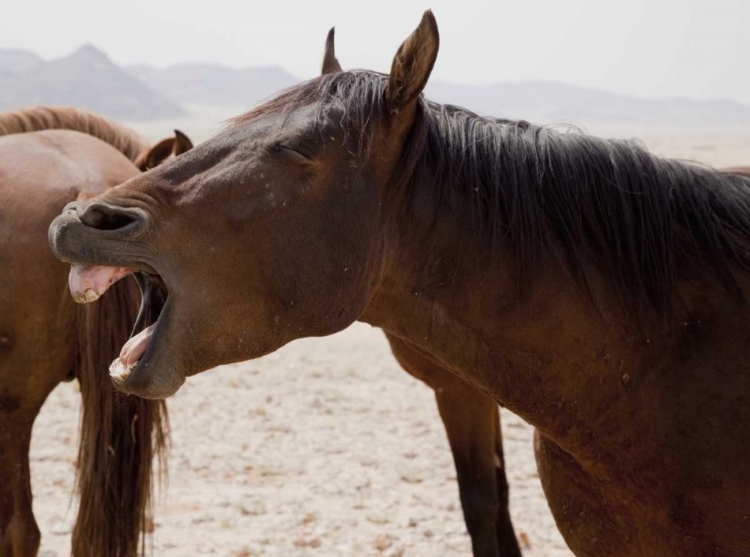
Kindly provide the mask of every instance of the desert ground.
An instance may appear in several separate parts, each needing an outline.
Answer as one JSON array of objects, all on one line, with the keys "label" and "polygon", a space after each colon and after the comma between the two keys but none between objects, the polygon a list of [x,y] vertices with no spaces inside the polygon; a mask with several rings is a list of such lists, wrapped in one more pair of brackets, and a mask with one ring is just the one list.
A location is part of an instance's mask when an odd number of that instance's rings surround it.
[{"label": "desert ground", "polygon": [[[158,494],[152,548],[155,556],[217,555],[228,556],[326,556],[454,557],[470,555],[470,543],[462,518],[452,460],[431,390],[398,368],[380,331],[360,323],[333,337],[298,341],[260,360],[219,368],[190,379],[169,404],[173,438],[168,482]],[[31,454],[35,512],[42,532],[42,556],[67,556],[76,505],[72,496],[79,401],[76,383],[68,383],[54,390],[35,425]],[[531,426],[504,410],[502,416],[507,471],[511,489],[511,513],[526,557],[562,557],[571,555],[555,526],[539,484],[533,455]],[[657,153],[720,166],[750,164],[750,129],[722,130],[655,130],[644,127],[618,127],[592,123],[585,129],[604,136],[639,137]],[[143,133],[157,140],[178,127],[199,141],[218,129],[216,123],[237,112],[202,109],[191,119],[137,126]]]}]

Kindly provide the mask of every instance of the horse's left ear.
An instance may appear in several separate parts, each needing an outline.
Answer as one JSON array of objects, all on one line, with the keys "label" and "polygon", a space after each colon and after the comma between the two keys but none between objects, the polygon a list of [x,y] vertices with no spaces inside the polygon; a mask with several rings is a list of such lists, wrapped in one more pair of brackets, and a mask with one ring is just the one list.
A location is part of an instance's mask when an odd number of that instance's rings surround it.
[{"label": "horse's left ear", "polygon": [[321,73],[322,75],[338,73],[343,71],[341,66],[335,55],[335,46],[334,42],[335,36],[335,27],[332,27],[328,33],[325,45],[325,50]]},{"label": "horse's left ear", "polygon": [[436,20],[431,10],[426,10],[419,25],[398,49],[393,61],[385,95],[386,105],[390,113],[396,113],[404,109],[417,99],[426,85],[436,60],[439,47],[439,35]]},{"label": "horse's left ear", "polygon": [[174,130],[175,137],[163,139],[146,152],[140,154],[137,158],[134,163],[140,170],[145,172],[150,169],[155,168],[161,164],[171,156],[178,156],[192,149],[194,144],[185,134],[178,130]]},{"label": "horse's left ear", "polygon": [[173,155],[178,156],[192,149],[193,145],[192,141],[182,132],[179,130],[174,130],[175,136],[175,141],[173,149]]},{"label": "horse's left ear", "polygon": [[176,139],[171,137],[160,141],[150,149],[138,156],[134,164],[142,171],[145,171],[154,168],[160,164],[172,154]]}]

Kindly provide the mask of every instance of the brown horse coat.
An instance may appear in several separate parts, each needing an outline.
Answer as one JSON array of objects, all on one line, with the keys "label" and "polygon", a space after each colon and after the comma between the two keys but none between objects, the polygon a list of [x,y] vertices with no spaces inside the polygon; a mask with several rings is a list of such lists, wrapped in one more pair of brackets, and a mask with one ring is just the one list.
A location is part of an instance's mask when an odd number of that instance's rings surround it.
[{"label": "brown horse coat", "polygon": [[160,276],[169,298],[154,327],[141,334],[142,345],[112,377],[120,390],[157,398],[172,395],[189,376],[221,364],[262,356],[299,337],[335,334],[357,319],[382,328],[476,386],[536,427],[538,467],[547,498],[561,532],[576,555],[588,557],[743,556],[750,554],[750,448],[750,390],[748,298],[750,294],[750,179],[654,156],[635,143],[567,134],[522,122],[482,118],[461,108],[427,103],[421,95],[437,57],[439,40],[435,18],[429,12],[396,52],[389,76],[366,71],[335,73],[298,85],[236,121],[228,129],[182,157],[85,203],[70,207],[50,226],[50,242],[57,256],[76,265],[121,266]]}]

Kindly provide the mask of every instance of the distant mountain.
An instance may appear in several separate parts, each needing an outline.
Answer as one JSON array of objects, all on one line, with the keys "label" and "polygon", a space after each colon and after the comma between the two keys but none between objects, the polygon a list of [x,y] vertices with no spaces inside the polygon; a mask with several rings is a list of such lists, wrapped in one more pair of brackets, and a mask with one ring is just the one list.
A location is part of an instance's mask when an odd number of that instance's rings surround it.
[{"label": "distant mountain", "polygon": [[[128,121],[167,119],[184,116],[185,112],[177,103],[233,108],[251,107],[277,92],[298,82],[298,78],[279,67],[231,69],[217,64],[180,64],[162,69],[142,64],[122,69],[94,46],[84,46],[68,57],[47,61],[28,51],[16,50],[0,50],[0,111],[32,105],[70,104]],[[479,86],[435,81],[428,84],[426,95],[432,100],[466,107],[482,115],[527,120],[538,123],[623,123],[684,128],[727,127],[750,124],[750,107],[731,100],[647,99],[566,84],[545,82],[510,82]]]},{"label": "distant mountain", "polygon": [[29,70],[43,61],[39,56],[31,52],[22,50],[0,50],[0,78],[10,75],[24,72]]},{"label": "distant mountain", "polygon": [[724,126],[750,123],[750,107],[731,100],[718,100],[702,101],[683,98],[661,99],[647,99],[558,83],[536,82],[502,83],[484,86],[473,86],[442,82],[435,82],[428,85],[426,93],[431,100],[463,106],[479,114],[504,118],[521,119],[544,123],[565,121],[574,123],[588,121],[657,124],[682,127],[707,126]]},{"label": "distant mountain", "polygon": [[0,60],[8,60],[7,67],[15,69],[0,75],[0,110],[9,110],[34,105],[54,105],[67,104],[95,111],[110,117],[134,121],[177,117],[186,114],[182,108],[145,85],[110,60],[104,53],[88,44],[67,57],[50,61],[36,60],[18,55],[18,51],[1,51]]},{"label": "distant mountain", "polygon": [[[731,100],[647,99],[560,83],[540,82],[501,83],[483,86],[464,85],[437,81],[429,83],[426,93],[431,100],[464,106],[482,115],[530,120],[538,123],[569,122],[610,122],[673,126],[677,127],[732,126],[750,122],[750,107]],[[156,91],[181,103],[224,106],[249,107],[267,98],[276,92],[299,81],[295,76],[278,67],[234,69],[212,64],[181,64],[162,69],[144,65],[127,67],[130,72]]]},{"label": "distant mountain", "polygon": [[127,67],[130,72],[150,87],[165,96],[186,104],[227,105],[242,107],[249,107],[267,98],[281,89],[291,86],[300,80],[280,67],[233,69],[213,64],[181,64],[162,69],[144,65]]}]

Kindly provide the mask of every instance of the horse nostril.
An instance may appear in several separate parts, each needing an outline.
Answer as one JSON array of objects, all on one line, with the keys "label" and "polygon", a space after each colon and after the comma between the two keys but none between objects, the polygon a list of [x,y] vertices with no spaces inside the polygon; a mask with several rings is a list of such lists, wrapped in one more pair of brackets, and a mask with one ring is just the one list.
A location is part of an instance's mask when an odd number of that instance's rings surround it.
[{"label": "horse nostril", "polygon": [[111,205],[99,202],[95,202],[87,205],[82,209],[78,208],[79,219],[86,225],[92,228],[103,230],[118,230],[126,227],[132,224],[144,221],[141,210],[116,207]]}]

